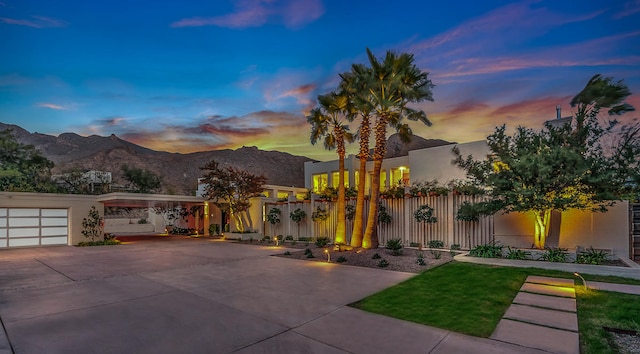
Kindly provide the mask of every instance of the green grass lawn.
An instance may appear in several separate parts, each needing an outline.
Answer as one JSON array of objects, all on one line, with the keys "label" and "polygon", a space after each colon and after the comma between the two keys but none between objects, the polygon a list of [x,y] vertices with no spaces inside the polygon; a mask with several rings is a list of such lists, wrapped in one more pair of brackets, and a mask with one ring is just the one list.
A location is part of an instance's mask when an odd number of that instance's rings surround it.
[{"label": "green grass lawn", "polygon": [[[352,304],[356,308],[375,313],[480,337],[489,337],[527,277],[531,275],[548,276],[562,278],[574,278],[572,273],[531,268],[517,268],[490,266],[467,263],[452,262],[425,272],[404,282]],[[606,343],[606,334],[601,328],[604,322],[613,327],[631,329],[637,329],[638,323],[633,328],[633,319],[640,320],[640,296],[627,295],[596,291],[581,291],[578,286],[577,301],[581,342],[584,352],[603,352],[603,350],[590,350],[591,344]],[[625,278],[583,275],[586,280],[632,284],[640,284],[640,281]],[[613,310],[621,307],[621,312]]]}]

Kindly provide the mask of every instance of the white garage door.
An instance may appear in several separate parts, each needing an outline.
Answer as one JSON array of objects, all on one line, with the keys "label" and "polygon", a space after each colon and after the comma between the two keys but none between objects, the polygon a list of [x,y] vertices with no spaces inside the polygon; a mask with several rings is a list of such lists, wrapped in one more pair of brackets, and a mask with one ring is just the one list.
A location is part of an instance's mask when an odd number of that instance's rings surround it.
[{"label": "white garage door", "polygon": [[32,246],[57,245],[66,245],[68,237],[68,209],[18,208],[0,208],[0,248]]}]

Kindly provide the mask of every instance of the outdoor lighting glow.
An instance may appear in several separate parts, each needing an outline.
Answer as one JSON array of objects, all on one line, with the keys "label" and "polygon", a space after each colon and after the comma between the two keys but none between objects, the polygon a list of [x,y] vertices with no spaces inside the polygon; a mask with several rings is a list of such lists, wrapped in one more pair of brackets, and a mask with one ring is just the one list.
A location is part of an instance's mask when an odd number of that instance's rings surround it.
[{"label": "outdoor lighting glow", "polygon": [[584,290],[587,290],[587,284],[585,280],[578,272],[574,272],[574,276],[575,276],[579,277],[582,281],[584,286]]},{"label": "outdoor lighting glow", "polygon": [[279,244],[279,239],[276,235],[275,240],[276,246],[280,245]]},{"label": "outdoor lighting glow", "polygon": [[328,249],[325,249],[324,251],[327,255],[327,262],[330,262],[330,254]]}]

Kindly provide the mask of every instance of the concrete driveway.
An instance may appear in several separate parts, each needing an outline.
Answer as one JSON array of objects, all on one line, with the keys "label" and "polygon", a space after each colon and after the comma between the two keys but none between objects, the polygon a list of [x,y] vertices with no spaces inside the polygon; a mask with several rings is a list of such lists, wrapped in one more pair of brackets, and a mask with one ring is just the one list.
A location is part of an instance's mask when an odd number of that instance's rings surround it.
[{"label": "concrete driveway", "polygon": [[112,247],[59,247],[0,250],[0,318],[5,331],[0,331],[0,353],[339,353],[369,353],[536,352],[531,350],[367,313],[345,306],[352,302],[409,278],[412,274],[323,263],[292,260],[269,256],[283,251],[270,247],[241,245],[208,239],[186,239],[161,242],[148,242]]}]

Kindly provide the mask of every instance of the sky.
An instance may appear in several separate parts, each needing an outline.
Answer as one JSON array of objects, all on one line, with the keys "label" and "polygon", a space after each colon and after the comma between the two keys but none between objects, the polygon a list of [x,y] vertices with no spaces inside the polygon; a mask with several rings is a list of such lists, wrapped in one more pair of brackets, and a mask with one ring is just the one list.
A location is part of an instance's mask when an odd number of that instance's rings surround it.
[{"label": "sky", "polygon": [[[239,0],[193,1],[0,0],[0,122],[19,125],[31,132],[56,135],[66,132],[88,135],[117,136],[128,141],[157,150],[182,153],[249,146],[306,156],[320,160],[336,159],[335,152],[309,142],[310,128],[304,116],[316,105],[316,96],[336,90],[340,73],[349,71],[353,63],[367,63],[366,47],[380,58],[388,51],[413,53],[416,63],[434,83],[433,101],[416,104],[434,124],[430,127],[412,125],[415,135],[461,143],[485,139],[498,125],[537,127],[556,116],[555,105],[561,105],[563,116],[571,115],[570,101],[595,73],[625,81],[633,94],[626,100],[640,110],[640,0],[566,1],[485,1]],[[624,123],[640,116],[640,112],[628,113],[621,119]],[[357,153],[357,144],[351,144],[347,152]]]}]

